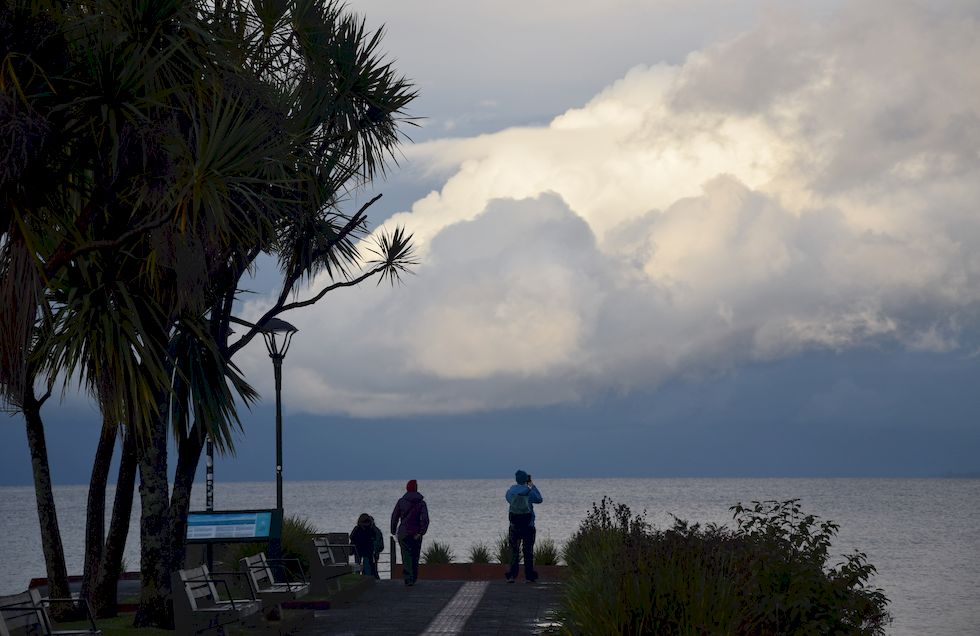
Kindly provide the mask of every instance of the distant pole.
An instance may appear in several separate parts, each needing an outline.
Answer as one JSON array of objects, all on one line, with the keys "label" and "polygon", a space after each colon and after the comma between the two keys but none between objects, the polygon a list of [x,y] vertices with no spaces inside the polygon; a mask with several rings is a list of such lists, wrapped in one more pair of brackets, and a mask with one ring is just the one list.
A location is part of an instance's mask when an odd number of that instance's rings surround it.
[{"label": "distant pole", "polygon": [[206,435],[206,511],[214,511],[214,468],[213,443],[210,435]]},{"label": "distant pole", "polygon": [[[214,499],[213,495],[214,483],[214,452],[212,439],[209,433],[206,437],[206,511],[214,511]],[[206,560],[209,570],[213,570],[213,547],[211,542],[206,543]]]}]

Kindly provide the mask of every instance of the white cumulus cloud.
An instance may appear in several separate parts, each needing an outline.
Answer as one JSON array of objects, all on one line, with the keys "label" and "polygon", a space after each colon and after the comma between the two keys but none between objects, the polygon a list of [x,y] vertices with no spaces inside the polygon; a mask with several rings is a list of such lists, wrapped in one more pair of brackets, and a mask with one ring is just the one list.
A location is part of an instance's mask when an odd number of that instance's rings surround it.
[{"label": "white cumulus cloud", "polygon": [[[366,287],[336,293],[316,307],[288,316],[301,330],[286,366],[291,405],[316,412],[342,412],[368,416],[455,412],[568,402],[602,391],[650,388],[672,377],[709,372],[752,361],[774,359],[817,348],[838,350],[887,342],[917,350],[956,352],[964,333],[976,329],[980,276],[980,76],[971,69],[980,57],[980,24],[970,3],[863,2],[817,20],[775,12],[738,37],[694,52],[681,64],[638,65],[582,106],[567,111],[544,126],[513,128],[479,136],[427,142],[406,150],[412,164],[448,176],[443,186],[385,222],[414,231],[422,262],[403,287]],[[247,371],[268,366],[256,348],[240,361]]]}]

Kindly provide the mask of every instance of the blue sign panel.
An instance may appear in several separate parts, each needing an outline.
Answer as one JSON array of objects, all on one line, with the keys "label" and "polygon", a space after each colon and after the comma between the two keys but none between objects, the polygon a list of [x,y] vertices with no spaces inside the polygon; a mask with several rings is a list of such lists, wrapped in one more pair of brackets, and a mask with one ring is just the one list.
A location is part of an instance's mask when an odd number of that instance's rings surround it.
[{"label": "blue sign panel", "polygon": [[276,510],[254,510],[250,511],[218,511],[192,512],[188,513],[187,534],[187,542],[263,541],[278,537],[281,532],[281,513]]}]

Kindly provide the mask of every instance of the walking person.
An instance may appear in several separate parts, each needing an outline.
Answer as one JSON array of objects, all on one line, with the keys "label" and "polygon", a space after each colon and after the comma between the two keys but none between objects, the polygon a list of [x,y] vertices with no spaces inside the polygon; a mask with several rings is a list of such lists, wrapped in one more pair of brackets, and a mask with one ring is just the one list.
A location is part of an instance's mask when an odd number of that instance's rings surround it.
[{"label": "walking person", "polygon": [[511,564],[506,576],[507,583],[512,583],[516,580],[519,570],[519,558],[523,554],[525,570],[525,582],[532,583],[537,580],[538,575],[533,566],[533,553],[536,533],[535,526],[535,515],[533,505],[544,502],[542,496],[527,472],[518,469],[515,474],[516,483],[507,490],[505,498],[509,505],[509,541],[511,552]]},{"label": "walking person", "polygon": [[349,535],[351,543],[354,547],[356,561],[361,564],[361,574],[380,579],[377,563],[384,546],[384,538],[382,532],[375,524],[374,518],[366,513],[362,513],[358,518],[356,526]]},{"label": "walking person", "polygon": [[418,491],[417,481],[413,479],[406,483],[406,493],[397,501],[391,516],[391,533],[397,537],[401,550],[403,566],[403,575],[405,586],[413,586],[417,580],[422,538],[428,529],[429,521],[427,506],[423,496]]}]

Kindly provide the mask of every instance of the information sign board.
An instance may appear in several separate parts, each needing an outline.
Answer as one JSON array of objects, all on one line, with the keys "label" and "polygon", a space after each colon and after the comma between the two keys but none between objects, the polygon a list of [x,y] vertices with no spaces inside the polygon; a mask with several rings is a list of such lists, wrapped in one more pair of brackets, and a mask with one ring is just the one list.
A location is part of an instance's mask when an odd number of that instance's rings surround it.
[{"label": "information sign board", "polygon": [[210,543],[267,541],[281,536],[282,512],[275,509],[265,510],[216,511],[193,511],[188,514],[187,531],[187,543]]}]

